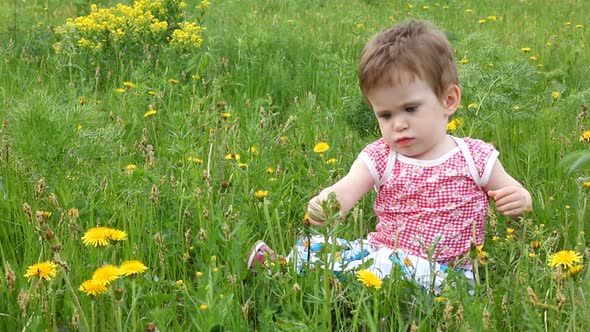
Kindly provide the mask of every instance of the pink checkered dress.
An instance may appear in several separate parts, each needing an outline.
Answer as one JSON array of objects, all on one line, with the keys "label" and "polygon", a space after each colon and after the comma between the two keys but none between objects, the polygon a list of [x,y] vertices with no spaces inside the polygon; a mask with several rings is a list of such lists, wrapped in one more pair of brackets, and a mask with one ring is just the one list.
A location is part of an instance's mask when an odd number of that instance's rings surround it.
[{"label": "pink checkered dress", "polygon": [[379,218],[375,231],[368,234],[369,242],[377,247],[385,247],[428,259],[427,251],[432,249],[434,261],[445,263],[455,260],[458,256],[467,254],[473,241],[479,245],[483,243],[485,235],[485,224],[488,207],[488,197],[482,188],[488,182],[491,171],[499,153],[492,145],[479,140],[466,137],[462,139],[451,136],[459,146],[435,160],[416,160],[391,151],[382,138],[365,147],[358,157],[364,161],[375,180],[375,188],[378,193],[374,205],[375,211]]}]

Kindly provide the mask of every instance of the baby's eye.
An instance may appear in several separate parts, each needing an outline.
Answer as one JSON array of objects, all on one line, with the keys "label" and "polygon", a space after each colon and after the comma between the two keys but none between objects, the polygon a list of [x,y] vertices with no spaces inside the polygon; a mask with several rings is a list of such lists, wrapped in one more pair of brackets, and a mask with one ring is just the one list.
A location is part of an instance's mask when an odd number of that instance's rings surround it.
[{"label": "baby's eye", "polygon": [[412,105],[414,106],[409,106],[405,108],[405,111],[409,113],[415,112],[417,109],[417,105]]},{"label": "baby's eye", "polygon": [[389,119],[391,118],[391,114],[389,113],[382,113],[384,114],[380,114],[379,117],[383,119]]}]

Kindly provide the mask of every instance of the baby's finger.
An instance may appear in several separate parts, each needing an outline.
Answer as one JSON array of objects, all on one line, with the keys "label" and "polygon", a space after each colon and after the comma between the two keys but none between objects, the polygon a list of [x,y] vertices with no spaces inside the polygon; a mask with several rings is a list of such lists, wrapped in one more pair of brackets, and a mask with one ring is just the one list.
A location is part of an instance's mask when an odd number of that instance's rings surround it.
[{"label": "baby's finger", "polygon": [[496,209],[501,212],[505,213],[505,212],[513,210],[522,209],[521,205],[519,202],[515,201],[509,201],[511,202],[507,202],[504,204],[499,204],[501,205],[496,204]]},{"label": "baby's finger", "polygon": [[510,194],[512,195],[508,195],[500,197],[501,198],[496,197],[495,199],[495,203],[497,207],[505,205],[511,202],[519,201],[518,200],[516,196],[515,198],[515,195]]},{"label": "baby's finger", "polygon": [[492,198],[496,201],[497,201],[500,199],[501,199],[509,194],[509,191],[508,191],[503,188],[498,190],[490,191],[488,192],[488,196]]},{"label": "baby's finger", "polygon": [[520,216],[524,212],[522,208],[516,208],[518,209],[514,209],[503,212],[501,213],[509,217],[514,218]]}]

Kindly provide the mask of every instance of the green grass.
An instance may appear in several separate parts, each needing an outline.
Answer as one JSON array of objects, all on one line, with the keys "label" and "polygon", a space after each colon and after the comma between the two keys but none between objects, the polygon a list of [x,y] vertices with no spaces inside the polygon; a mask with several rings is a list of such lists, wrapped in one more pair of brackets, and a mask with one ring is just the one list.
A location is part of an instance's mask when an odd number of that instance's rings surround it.
[{"label": "green grass", "polygon": [[[590,326],[590,276],[587,272],[588,190],[581,185],[588,173],[583,167],[571,173],[559,162],[571,152],[588,150],[588,143],[577,140],[590,125],[590,121],[582,112],[590,97],[588,42],[589,12],[584,1],[368,1],[213,1],[200,22],[207,27],[202,47],[194,53],[123,53],[102,60],[99,72],[90,62],[68,62],[53,53],[54,29],[70,17],[88,14],[90,2],[58,0],[50,2],[6,1],[0,4],[0,172],[0,323],[1,330],[142,330],[152,323],[161,331],[276,331],[347,331],[588,330]],[[245,268],[244,257],[255,240],[262,239],[286,256],[301,235],[311,232],[301,222],[309,199],[344,174],[363,146],[375,139],[373,122],[357,89],[356,68],[359,53],[370,35],[408,17],[429,19],[447,33],[456,50],[461,78],[464,105],[455,116],[465,121],[456,135],[468,135],[495,143],[504,167],[531,191],[536,211],[515,222],[491,210],[486,246],[490,262],[479,267],[480,277],[474,296],[467,295],[467,287],[459,282],[436,297],[399,278],[396,271],[380,291],[364,289],[352,274],[338,279],[320,269],[302,274],[277,264],[267,272],[252,273]],[[91,297],[77,289],[100,265],[139,259],[149,268],[144,274],[112,282],[107,294]],[[349,239],[361,238],[375,225],[371,193],[333,234]],[[566,277],[547,265],[547,256],[561,250],[575,250],[584,257],[584,269],[576,277]],[[124,230],[129,238],[116,244],[98,248],[85,246],[81,238],[88,229],[99,225]],[[23,276],[30,265],[47,260],[62,262],[54,279],[40,282]],[[313,146],[322,140],[331,146],[322,156],[313,152]],[[188,4],[187,20],[199,16],[194,4]],[[51,216],[38,221],[36,211],[51,211]],[[114,91],[131,81],[135,86],[121,93]],[[264,199],[254,197],[257,190],[269,190]],[[79,209],[78,218],[67,215],[71,208]],[[240,160],[226,160],[228,154],[240,154]],[[128,164],[138,166],[130,175],[125,171]],[[154,116],[143,117],[150,108],[158,111]],[[99,1],[103,9],[117,2]]]}]

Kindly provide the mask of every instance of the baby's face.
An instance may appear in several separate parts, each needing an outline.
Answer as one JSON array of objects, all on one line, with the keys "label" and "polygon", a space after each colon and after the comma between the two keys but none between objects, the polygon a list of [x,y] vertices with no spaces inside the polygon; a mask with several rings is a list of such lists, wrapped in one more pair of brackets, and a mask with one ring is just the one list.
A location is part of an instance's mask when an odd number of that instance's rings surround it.
[{"label": "baby's face", "polygon": [[[377,118],[381,133],[390,148],[406,156],[418,159],[436,159],[453,148],[455,144],[449,144],[446,134],[446,128],[449,117],[456,111],[456,104],[447,106],[448,90],[442,99],[437,97],[427,82],[420,79],[415,79],[390,86],[375,87],[366,95]],[[460,94],[458,87],[454,86],[456,93]]]}]

